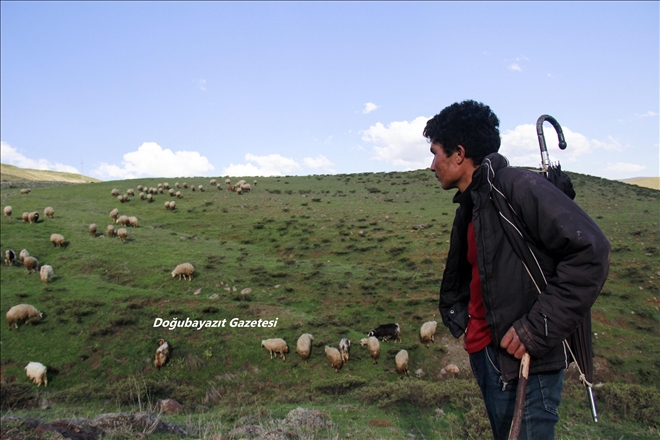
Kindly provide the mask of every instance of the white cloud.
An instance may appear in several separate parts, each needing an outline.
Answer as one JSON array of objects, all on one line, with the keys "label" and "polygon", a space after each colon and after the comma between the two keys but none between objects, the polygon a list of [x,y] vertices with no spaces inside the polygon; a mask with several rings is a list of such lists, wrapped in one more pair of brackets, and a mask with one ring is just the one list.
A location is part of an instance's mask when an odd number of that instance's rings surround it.
[{"label": "white cloud", "polygon": [[522,72],[522,69],[518,63],[513,63],[508,66],[508,68],[509,70],[514,71]]},{"label": "white cloud", "polygon": [[195,81],[198,88],[203,91],[206,91],[206,80],[204,79],[199,79]]},{"label": "white cloud", "polygon": [[[622,147],[619,142],[610,137],[605,141],[590,139],[583,135],[572,131],[566,127],[561,127],[568,146],[564,152],[558,148],[558,136],[552,127],[544,128],[544,135],[550,159],[554,161],[561,159],[561,163],[571,163],[576,162],[580,156],[592,153],[599,149],[610,151],[621,151]],[[535,125],[530,124],[518,125],[514,130],[508,130],[500,136],[502,140],[500,153],[507,157],[513,166],[529,166],[538,167],[541,161],[540,150]]]},{"label": "white cloud", "polygon": [[44,159],[32,159],[27,157],[21,153],[14,147],[10,146],[7,142],[0,142],[0,160],[2,163],[12,165],[23,168],[42,170],[46,170],[78,174],[79,172],[75,167],[59,163],[54,163]]},{"label": "white cloud", "polygon": [[649,111],[643,114],[636,114],[635,116],[639,118],[641,118],[654,117],[658,115],[658,113],[651,111]]},{"label": "white cloud", "polygon": [[365,106],[363,110],[363,114],[367,114],[379,108],[379,106],[371,102],[367,102],[369,103],[365,103]]},{"label": "white cloud", "polygon": [[626,163],[620,162],[615,163],[608,163],[603,169],[603,171],[607,171],[619,173],[634,173],[639,172],[646,169],[646,166],[637,164]]},{"label": "white cloud", "polygon": [[372,143],[374,155],[372,159],[388,162],[395,166],[408,170],[428,168],[432,160],[429,150],[429,144],[422,134],[429,117],[420,116],[411,121],[392,121],[386,128],[380,121],[362,132],[364,141]]},{"label": "white cloud", "polygon": [[334,164],[323,155],[320,155],[315,158],[304,158],[303,161],[306,166],[310,168],[328,168]]},{"label": "white cloud", "polygon": [[[264,156],[257,156],[249,153],[245,155],[245,160],[249,163],[243,164],[231,164],[227,167],[223,169],[222,175],[233,176],[278,176],[292,174],[293,171],[301,168],[300,164],[293,159],[284,157],[278,154],[272,154]],[[256,167],[253,163],[257,163]]]},{"label": "white cloud", "polygon": [[169,149],[164,149],[155,142],[145,142],[135,151],[124,154],[121,166],[103,163],[91,173],[96,177],[118,179],[128,179],[140,177],[170,177],[203,175],[215,169],[206,157],[195,151],[173,151]]}]

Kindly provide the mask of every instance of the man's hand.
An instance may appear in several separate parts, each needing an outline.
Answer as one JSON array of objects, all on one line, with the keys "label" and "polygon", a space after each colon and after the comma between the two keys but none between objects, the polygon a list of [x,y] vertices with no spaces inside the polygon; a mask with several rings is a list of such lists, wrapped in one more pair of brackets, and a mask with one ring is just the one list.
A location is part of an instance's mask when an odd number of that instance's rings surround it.
[{"label": "man's hand", "polygon": [[527,352],[526,348],[519,338],[516,331],[512,325],[502,339],[500,343],[501,348],[505,349],[508,353],[513,355],[517,359],[521,359],[526,352]]}]

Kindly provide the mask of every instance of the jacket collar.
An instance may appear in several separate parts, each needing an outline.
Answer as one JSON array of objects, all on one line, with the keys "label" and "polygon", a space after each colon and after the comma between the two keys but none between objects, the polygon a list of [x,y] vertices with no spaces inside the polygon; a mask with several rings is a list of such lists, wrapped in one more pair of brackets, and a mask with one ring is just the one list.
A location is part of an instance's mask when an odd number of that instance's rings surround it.
[{"label": "jacket collar", "polygon": [[508,167],[509,165],[508,159],[504,156],[496,152],[497,153],[492,153],[485,157],[480,166],[473,171],[472,181],[468,187],[464,192],[458,191],[453,198],[453,202],[468,206],[472,204],[471,192],[485,189],[490,190],[496,174],[499,170]]}]

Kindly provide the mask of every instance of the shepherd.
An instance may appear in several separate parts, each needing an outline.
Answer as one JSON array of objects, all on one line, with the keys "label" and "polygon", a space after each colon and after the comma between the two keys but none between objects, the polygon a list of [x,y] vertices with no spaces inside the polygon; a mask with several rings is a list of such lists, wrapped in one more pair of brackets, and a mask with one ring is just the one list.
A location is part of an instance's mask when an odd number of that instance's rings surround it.
[{"label": "shepherd", "polygon": [[[585,319],[605,282],[609,268],[610,244],[597,224],[569,197],[544,176],[533,171],[509,166],[507,159],[498,153],[500,146],[499,119],[487,105],[470,100],[450,105],[428,121],[423,133],[431,145],[432,160],[431,168],[444,190],[458,189],[453,201],[458,204],[450,239],[450,247],[440,291],[439,307],[443,322],[456,338],[464,336],[464,342],[476,380],[481,390],[495,439],[507,439],[512,424],[521,358],[530,356],[529,373],[526,379],[525,406],[520,432],[520,439],[553,439],[563,385],[564,370],[571,362],[563,343]],[[531,269],[517,253],[516,247],[521,241],[532,250],[546,285],[541,287],[530,273]],[[508,235],[513,225],[522,225],[516,229],[522,240],[512,242]],[[496,200],[510,208],[503,210]]]}]

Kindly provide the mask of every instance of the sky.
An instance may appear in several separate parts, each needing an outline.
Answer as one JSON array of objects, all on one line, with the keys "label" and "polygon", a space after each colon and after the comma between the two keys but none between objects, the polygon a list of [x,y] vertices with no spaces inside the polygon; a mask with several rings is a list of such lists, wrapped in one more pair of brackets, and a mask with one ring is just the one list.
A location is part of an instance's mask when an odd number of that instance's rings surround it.
[{"label": "sky", "polygon": [[430,167],[432,157],[422,132],[427,121],[447,106],[470,98],[488,105],[500,117],[501,151],[513,165],[538,167],[541,160],[535,126],[538,117],[548,113],[561,124],[569,147],[561,152],[552,125],[543,125],[551,161],[560,161],[564,170],[612,179],[660,176],[660,7],[656,2],[104,2],[0,2],[0,107],[1,162],[21,167],[80,173],[106,181],[145,177],[318,175],[417,170]]}]

